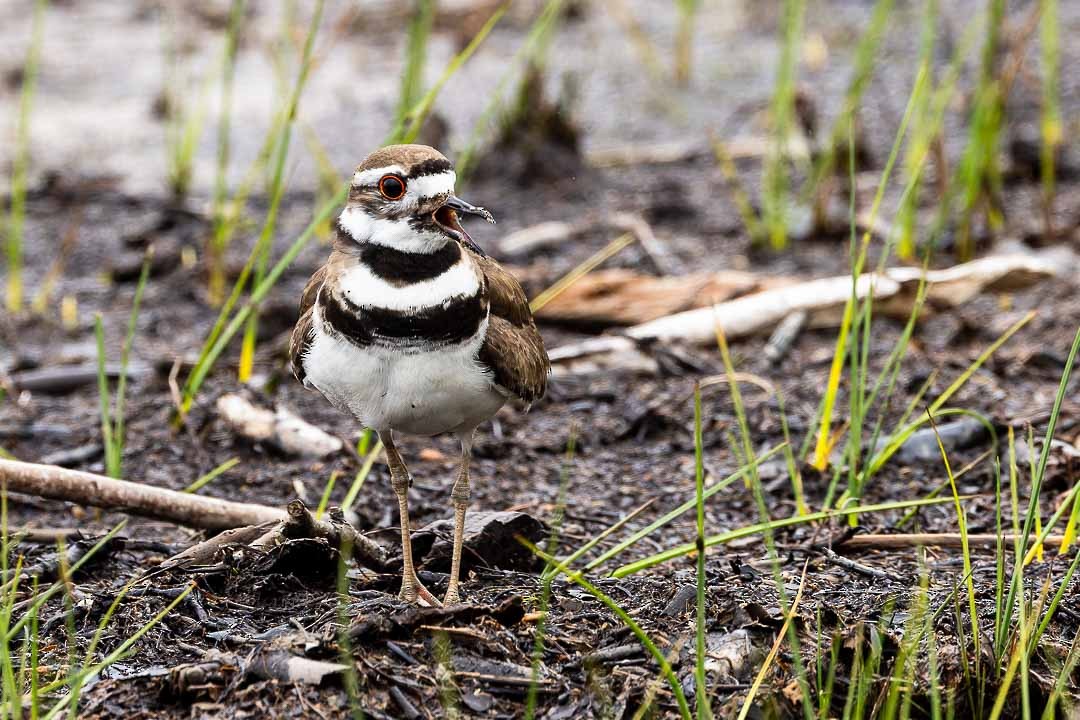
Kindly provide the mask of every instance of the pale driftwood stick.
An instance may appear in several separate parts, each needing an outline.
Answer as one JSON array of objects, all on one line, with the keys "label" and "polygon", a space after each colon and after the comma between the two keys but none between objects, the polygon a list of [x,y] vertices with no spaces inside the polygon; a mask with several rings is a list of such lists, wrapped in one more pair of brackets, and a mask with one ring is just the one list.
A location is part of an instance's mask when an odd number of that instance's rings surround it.
[{"label": "pale driftwood stick", "polygon": [[0,459],[0,485],[8,491],[103,508],[164,520],[200,529],[220,530],[281,520],[288,516],[282,509],[255,504],[236,502],[170,490],[60,467]]},{"label": "pale driftwood stick", "polygon": [[[853,294],[853,284],[850,276],[838,276],[776,287],[722,302],[657,318],[625,329],[620,336],[599,336],[552,349],[548,354],[554,364],[589,356],[634,350],[636,341],[680,341],[697,344],[715,345],[718,328],[731,340],[745,337],[775,326],[794,312],[806,311],[811,327],[832,327],[839,324],[843,308]],[[1029,253],[1012,253],[990,256],[942,270],[932,270],[925,273],[928,304],[938,307],[954,307],[964,304],[981,292],[1012,290],[1030,285],[1040,279],[1064,275],[1071,264],[1060,258]],[[863,274],[854,284],[854,294],[861,300],[873,290],[876,311],[903,318],[910,314],[918,285],[923,275],[922,268],[896,267],[879,274]]]},{"label": "pale driftwood stick", "polygon": [[46,544],[54,544],[61,540],[79,536],[80,528],[41,528],[25,527],[9,529],[9,534],[14,541],[21,543]]},{"label": "pale driftwood stick", "polygon": [[[93,363],[88,364],[55,366],[23,371],[11,375],[10,380],[19,391],[51,393],[66,393],[83,386],[97,382],[98,372],[97,365]],[[144,366],[128,367],[128,376],[131,380],[149,372],[150,368]],[[109,379],[119,377],[121,370],[119,365],[106,365],[106,374]]]},{"label": "pale driftwood stick", "polygon": [[667,245],[657,238],[648,222],[640,215],[633,213],[614,213],[608,218],[608,222],[613,226],[621,230],[632,233],[658,270],[662,275],[672,275],[682,270],[678,262],[671,252]]},{"label": "pale driftwood stick", "polygon": [[[899,549],[919,546],[962,547],[961,535],[957,533],[915,533],[913,534],[876,534],[856,535],[833,545],[839,550]],[[968,547],[996,547],[998,536],[991,534],[968,534]],[[1062,545],[1063,535],[1050,535],[1041,543],[1047,547],[1056,547]],[[1002,535],[1002,541],[1007,548],[1011,548],[1016,540],[1016,536],[1011,534]],[[1028,541],[1029,547],[1034,545],[1036,538],[1031,536]]]}]

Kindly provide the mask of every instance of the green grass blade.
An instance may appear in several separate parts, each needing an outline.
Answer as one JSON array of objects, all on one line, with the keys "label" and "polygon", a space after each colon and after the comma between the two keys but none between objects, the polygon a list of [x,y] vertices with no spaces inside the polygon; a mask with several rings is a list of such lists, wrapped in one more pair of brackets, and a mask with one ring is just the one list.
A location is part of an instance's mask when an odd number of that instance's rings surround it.
[{"label": "green grass blade", "polygon": [[395,117],[395,127],[403,127],[410,120],[409,113],[422,99],[423,72],[426,64],[426,52],[435,14],[435,0],[416,0],[409,26],[404,70],[402,71],[398,105]]},{"label": "green grass blade", "polygon": [[[63,581],[56,581],[49,589],[38,595],[28,609],[26,614],[9,628],[2,640],[9,643],[16,637],[19,631],[28,624],[32,613],[41,607],[58,592],[67,588]],[[92,546],[82,557],[68,568],[67,573],[70,576],[91,560],[96,553],[116,536],[126,524],[125,520],[115,526]],[[6,502],[6,491],[2,494]]]},{"label": "green grass blade", "polygon": [[[1036,313],[1032,311],[1011,326],[968,366],[929,406],[929,414],[937,415],[944,406],[967,382],[976,371],[1006,342],[1024,326],[1034,318]],[[875,474],[895,453],[914,430],[926,423],[925,419],[921,418],[910,423],[894,434],[887,445],[873,456],[863,472],[868,476]]]},{"label": "green grass blade", "polygon": [[[821,422],[812,465],[819,470],[824,470],[829,465],[829,456],[835,441],[832,431],[832,419],[845,359],[848,351],[848,337],[856,320],[857,283],[864,267],[871,238],[870,230],[864,233],[859,253],[852,252],[852,293],[846,302],[824,396]],[[870,226],[879,209],[904,137],[907,133],[907,128],[914,111],[914,91],[908,102],[880,180],[870,211]],[[926,82],[927,75],[923,67],[916,77],[914,84],[916,89]],[[865,301],[867,308],[872,301],[872,292],[867,294]],[[861,427],[853,429],[861,431]]]},{"label": "green grass blade", "polygon": [[465,48],[452,59],[436,82],[408,114],[410,120],[407,124],[403,123],[395,127],[386,144],[392,144],[397,142],[408,143],[415,141],[425,120],[430,113],[436,98],[444,85],[473,54],[506,12],[510,3],[503,3],[489,18]]},{"label": "green grass blade", "polygon": [[959,529],[964,572],[967,577],[966,583],[968,594],[969,611],[974,645],[975,663],[975,673],[977,677],[982,677],[980,665],[981,661],[980,643],[981,633],[976,599],[970,550],[967,527],[966,514],[960,500],[960,496],[947,454],[932,414],[928,411],[927,416],[934,433],[950,485]]},{"label": "green grass blade", "polygon": [[502,99],[516,70],[524,62],[535,62],[537,57],[546,50],[558,21],[565,0],[549,0],[531,26],[524,41],[506,65],[506,69],[498,80],[487,104],[475,123],[471,136],[463,149],[459,152],[455,163],[459,189],[468,178],[473,168],[474,160],[482,135],[492,124],[502,104]]},{"label": "green grass blade", "polygon": [[677,6],[679,14],[678,27],[675,44],[675,80],[678,85],[685,88],[689,85],[692,63],[693,32],[695,27],[695,17],[702,0],[677,0]]},{"label": "green grass blade", "polygon": [[665,655],[657,647],[648,635],[617,602],[601,591],[582,576],[580,572],[573,571],[553,557],[523,538],[518,539],[535,554],[563,574],[570,580],[581,587],[612,611],[643,645],[661,669],[677,701],[681,717],[686,720],[690,720],[692,716],[680,683]]},{"label": "green grass blade", "polygon": [[706,679],[705,659],[706,653],[706,573],[704,478],[701,392],[700,385],[695,384],[694,393],[694,436],[695,458],[695,497],[697,513],[697,529],[696,546],[697,552],[696,575],[695,672],[695,698],[697,720],[704,720],[712,716]]},{"label": "green grass blade", "polygon": [[227,174],[231,152],[231,124],[232,102],[239,31],[245,12],[246,0],[232,0],[222,57],[221,83],[219,101],[220,105],[217,132],[216,170],[211,213],[213,229],[206,245],[207,260],[209,267],[209,296],[216,306],[224,294],[225,280],[224,253],[227,242],[226,228]]},{"label": "green grass blade", "polygon": [[1053,211],[1056,188],[1056,157],[1064,135],[1062,125],[1059,96],[1060,78],[1060,48],[1057,0],[1040,0],[1040,35],[1042,87],[1040,169],[1043,194],[1043,209],[1046,239],[1049,243],[1054,237]]},{"label": "green grass blade", "polygon": [[117,384],[111,448],[107,448],[106,458],[107,474],[115,478],[122,478],[122,457],[126,441],[126,393],[130,355],[137,326],[137,321],[145,288],[148,280],[153,254],[152,250],[146,254],[136,287],[125,336],[121,349],[120,372]]},{"label": "green grass blade", "polygon": [[[287,102],[284,115],[286,119],[276,143],[275,163],[270,189],[270,203],[254,253],[257,258],[255,265],[255,282],[262,280],[268,263],[271,243],[276,229],[278,212],[284,192],[284,170],[291,143],[292,131],[298,110],[301,97],[311,70],[314,42],[320,26],[324,4],[323,0],[317,0],[304,43],[298,74]],[[258,323],[258,308],[250,313],[242,342],[238,373],[238,381],[245,384],[252,376]]]},{"label": "green grass blade", "polygon": [[[641,540],[690,510],[696,507],[695,499],[684,503],[630,536],[602,554],[585,566],[585,570],[592,570],[618,555]],[[777,453],[782,449],[782,445],[772,448],[756,458],[750,463],[710,487],[703,494],[705,500],[736,481],[746,477],[749,472],[758,465]]]},{"label": "green grass blade", "polygon": [[[1036,474],[1036,480],[1035,491],[1040,490],[1050,454],[1050,445],[1060,415],[1061,407],[1080,347],[1080,327],[1076,333],[1058,389],[1048,426]],[[1065,531],[1066,537],[1061,546],[1060,554],[1065,555],[1077,533],[1077,522],[1079,518],[1075,510],[1070,517],[1070,522]]]},{"label": "green grass blade", "polygon": [[1052,720],[1056,717],[1055,710],[1057,705],[1065,695],[1072,675],[1080,661],[1080,630],[1078,630],[1072,642],[1066,661],[1056,677],[1040,720]]},{"label": "green grass blade", "polygon": [[11,314],[21,312],[23,300],[22,266],[23,262],[23,230],[25,219],[26,190],[30,145],[30,118],[37,80],[44,34],[44,22],[47,0],[37,0],[34,5],[31,33],[24,69],[19,105],[12,179],[10,209],[6,243],[7,270],[6,307]]},{"label": "green grass blade", "polygon": [[345,182],[336,195],[320,208],[313,219],[261,281],[257,283],[248,300],[233,316],[218,334],[215,340],[203,349],[199,359],[189,375],[185,385],[180,415],[186,414],[190,409],[195,396],[219,357],[247,320],[250,315],[262,302],[284,272],[310,240],[319,224],[329,217],[337,207],[343,203],[347,196],[349,184]]},{"label": "green grass blade", "polygon": [[103,324],[101,314],[97,313],[95,317],[95,335],[97,351],[97,378],[99,397],[99,406],[103,444],[107,463],[107,472],[112,472],[111,458],[114,452],[115,442],[113,435],[113,423],[111,419],[110,407],[111,403],[106,370],[106,354]]},{"label": "green grass blade", "polygon": [[345,510],[350,510],[354,507],[355,503],[374,464],[383,450],[383,445],[380,439],[371,451],[366,454],[363,464],[357,473],[343,501],[342,506]]},{"label": "green grass blade", "polygon": [[872,78],[881,42],[884,36],[893,5],[893,0],[877,0],[873,8],[869,22],[855,49],[852,73],[841,110],[833,122],[830,134],[812,170],[812,176],[804,195],[807,200],[816,194],[823,179],[833,171],[836,160],[836,151],[844,139],[844,133],[848,134],[848,144],[852,142],[852,124],[866,88]]},{"label": "green grass blade", "polygon": [[[182,602],[195,587],[194,581],[189,586],[162,610],[157,613],[154,617],[126,639],[114,650],[101,661],[92,666],[80,670],[71,680],[73,694],[77,692],[87,680],[127,655],[132,646],[156,625],[178,605]],[[61,698],[44,717],[43,720],[51,720],[60,714],[71,701],[67,698]]]},{"label": "green grass blade", "polygon": [[[771,520],[767,522],[753,524],[706,538],[706,547],[730,542],[742,538],[790,526],[844,517],[854,513],[871,513],[952,502],[953,498],[949,497],[888,502],[813,512],[807,515],[799,515]],[[696,551],[696,543],[686,543],[622,566],[610,574],[614,577],[620,578],[686,555]]]},{"label": "green grass blade", "polygon": [[[604,539],[620,529],[654,503],[655,497],[640,506],[589,539],[574,551],[560,561],[568,567],[572,567],[576,561],[587,553]],[[554,570],[549,571],[545,570],[542,577],[554,574]]]},{"label": "green grass blade", "polygon": [[784,0],[781,24],[781,55],[777,68],[777,75],[771,107],[772,111],[773,143],[767,156],[763,176],[763,222],[773,250],[783,250],[787,245],[787,219],[790,188],[786,164],[787,146],[793,125],[796,71],[805,5],[804,0]]},{"label": "green grass blade", "polygon": [[[558,572],[554,563],[547,561],[541,577],[541,593],[539,601],[539,610],[540,616],[535,629],[530,671],[530,682],[526,694],[524,717],[528,720],[535,718],[539,692],[540,670],[542,664],[548,621],[552,583]],[[565,516],[569,479],[576,448],[577,428],[572,424],[560,473],[559,488],[549,535],[546,544],[546,554],[553,558],[559,544],[561,531]]]},{"label": "green grass blade", "polygon": [[340,470],[334,470],[331,474],[325,486],[315,513],[316,519],[321,518],[327,508],[332,491],[341,472]]},{"label": "green grass blade", "polygon": [[235,457],[227,460],[200,477],[184,489],[183,492],[188,493],[195,493],[224,473],[231,469],[240,463],[240,459]]}]

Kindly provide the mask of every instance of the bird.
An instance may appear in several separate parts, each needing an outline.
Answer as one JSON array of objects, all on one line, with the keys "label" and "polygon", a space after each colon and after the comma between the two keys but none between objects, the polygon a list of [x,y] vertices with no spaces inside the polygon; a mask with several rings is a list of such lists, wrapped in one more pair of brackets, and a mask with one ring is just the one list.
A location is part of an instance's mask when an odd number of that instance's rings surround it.
[{"label": "bird", "polygon": [[[400,596],[406,602],[431,606],[459,604],[462,543],[470,490],[469,468],[476,428],[512,399],[529,406],[545,394],[551,364],[521,283],[475,243],[459,222],[462,215],[475,215],[494,223],[492,214],[455,196],[455,167],[441,152],[429,146],[408,144],[384,146],[365,157],[351,178],[347,201],[335,224],[332,250],[325,264],[314,273],[301,294],[299,318],[291,336],[290,363],[298,382],[321,393],[329,402],[377,433],[385,452],[400,515],[403,568]],[[432,436],[444,433],[456,434],[461,446],[460,466],[449,497],[454,513],[453,544],[449,585],[441,603],[418,579],[412,555],[408,498],[411,477],[396,443],[397,435]]]}]

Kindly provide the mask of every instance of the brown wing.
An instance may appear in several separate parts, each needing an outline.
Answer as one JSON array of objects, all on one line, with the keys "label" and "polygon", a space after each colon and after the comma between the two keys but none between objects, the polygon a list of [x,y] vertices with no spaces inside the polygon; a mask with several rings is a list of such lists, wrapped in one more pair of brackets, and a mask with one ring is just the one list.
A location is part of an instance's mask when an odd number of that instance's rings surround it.
[{"label": "brown wing", "polygon": [[517,279],[490,258],[483,257],[467,249],[472,259],[481,270],[484,277],[490,304],[490,319],[487,333],[479,354],[479,360],[492,371],[496,385],[530,404],[545,394],[550,363],[540,334],[536,327],[524,290]]},{"label": "brown wing", "polygon": [[302,293],[299,306],[300,316],[294,328],[290,343],[290,362],[293,373],[297,380],[304,384],[306,375],[303,365],[303,357],[313,339],[313,325],[312,314],[319,290],[323,284],[328,266],[322,266],[310,278]]}]

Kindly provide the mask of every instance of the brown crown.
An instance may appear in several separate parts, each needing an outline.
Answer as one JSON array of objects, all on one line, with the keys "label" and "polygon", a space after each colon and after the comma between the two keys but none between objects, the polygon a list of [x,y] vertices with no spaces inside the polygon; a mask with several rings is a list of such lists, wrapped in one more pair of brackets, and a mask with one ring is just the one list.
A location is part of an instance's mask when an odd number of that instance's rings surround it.
[{"label": "brown crown", "polygon": [[429,146],[412,144],[386,146],[375,151],[365,158],[357,168],[355,172],[362,172],[367,170],[395,165],[402,167],[410,178],[439,173],[452,170],[453,166],[447,158],[437,150]]}]

